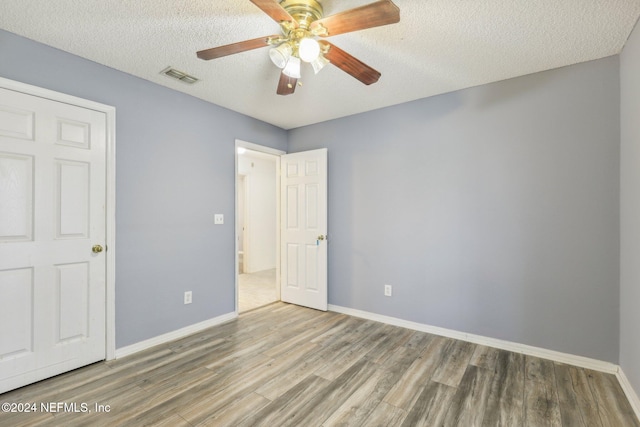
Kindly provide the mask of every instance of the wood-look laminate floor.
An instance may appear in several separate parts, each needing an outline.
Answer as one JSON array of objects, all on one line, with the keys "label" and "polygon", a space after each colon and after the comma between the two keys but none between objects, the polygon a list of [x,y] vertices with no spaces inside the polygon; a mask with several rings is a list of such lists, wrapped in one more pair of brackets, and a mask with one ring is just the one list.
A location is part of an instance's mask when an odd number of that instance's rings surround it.
[{"label": "wood-look laminate floor", "polygon": [[[640,426],[614,376],[541,359],[432,335],[330,312],[325,313],[282,303],[276,303],[245,313],[235,320],[199,333],[122,359],[95,364],[0,396],[0,403],[57,402],[76,405],[78,412],[40,412],[23,414],[0,413],[0,426],[56,426],[286,426]],[[108,412],[96,412],[96,404],[110,407]],[[91,412],[82,413],[83,405]]]}]

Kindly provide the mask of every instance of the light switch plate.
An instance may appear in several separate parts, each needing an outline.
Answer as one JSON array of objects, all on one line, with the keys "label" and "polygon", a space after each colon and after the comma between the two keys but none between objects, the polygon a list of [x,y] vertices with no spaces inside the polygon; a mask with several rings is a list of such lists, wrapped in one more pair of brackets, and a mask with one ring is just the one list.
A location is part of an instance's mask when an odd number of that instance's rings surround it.
[{"label": "light switch plate", "polygon": [[214,224],[219,225],[224,224],[224,215],[222,214],[215,214],[214,217]]},{"label": "light switch plate", "polygon": [[387,284],[385,284],[384,287],[384,295],[389,297],[392,296],[392,286]]}]

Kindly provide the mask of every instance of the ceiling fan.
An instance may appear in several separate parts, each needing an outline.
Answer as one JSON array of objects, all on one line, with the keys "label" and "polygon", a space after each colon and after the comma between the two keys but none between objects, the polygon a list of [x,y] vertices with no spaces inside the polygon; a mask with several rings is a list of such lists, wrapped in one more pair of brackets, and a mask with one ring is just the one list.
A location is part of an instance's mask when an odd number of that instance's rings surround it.
[{"label": "ceiling fan", "polygon": [[209,60],[266,46],[276,46],[269,50],[269,55],[274,64],[282,69],[277,91],[278,95],[289,95],[294,93],[300,74],[301,61],[310,63],[316,74],[329,62],[367,85],[377,82],[382,74],[326,40],[317,40],[318,37],[326,37],[399,22],[400,18],[399,9],[391,0],[382,0],[323,18],[323,9],[319,0],[249,0],[281,25],[282,35],[273,35],[203,50],[197,52],[198,58]]}]

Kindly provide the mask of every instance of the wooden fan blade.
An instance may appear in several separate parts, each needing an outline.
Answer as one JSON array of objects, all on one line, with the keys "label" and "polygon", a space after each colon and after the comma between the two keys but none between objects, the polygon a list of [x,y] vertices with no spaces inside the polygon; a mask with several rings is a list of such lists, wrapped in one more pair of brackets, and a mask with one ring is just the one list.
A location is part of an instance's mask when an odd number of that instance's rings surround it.
[{"label": "wooden fan blade", "polygon": [[[326,37],[369,28],[396,23],[400,21],[400,9],[390,0],[383,0],[339,13],[313,22],[310,27],[312,31],[322,36]],[[327,30],[323,35],[322,27]]]},{"label": "wooden fan blade", "polygon": [[325,58],[329,60],[330,63],[367,85],[373,84],[379,80],[381,73],[367,65],[341,49],[326,41],[321,41],[321,43],[329,46],[328,52],[324,54]]},{"label": "wooden fan blade", "polygon": [[294,18],[279,4],[278,0],[249,0],[274,20],[279,23],[283,21],[288,21],[293,23],[297,29],[298,25]]},{"label": "wooden fan blade", "polygon": [[280,37],[277,35],[268,37],[264,37],[248,40],[227,45],[203,50],[197,52],[197,57],[204,60],[209,60],[218,58],[233,54],[267,46],[269,38],[275,38]]},{"label": "wooden fan blade", "polygon": [[294,93],[297,83],[297,79],[289,77],[282,72],[280,78],[278,85],[277,92],[278,95],[289,95]]}]

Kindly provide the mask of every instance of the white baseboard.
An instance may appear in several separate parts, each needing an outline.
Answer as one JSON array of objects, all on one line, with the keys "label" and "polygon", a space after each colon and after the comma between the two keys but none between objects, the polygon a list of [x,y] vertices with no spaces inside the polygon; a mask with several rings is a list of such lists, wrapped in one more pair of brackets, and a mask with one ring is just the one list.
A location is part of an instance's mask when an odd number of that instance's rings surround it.
[{"label": "white baseboard", "polygon": [[193,334],[210,327],[216,326],[234,319],[238,316],[237,312],[232,312],[198,323],[143,341],[131,345],[116,349],[115,354],[116,359],[134,354],[152,347],[172,341]]},{"label": "white baseboard", "polygon": [[636,416],[640,420],[640,399],[626,376],[620,366],[616,375],[616,376]]},{"label": "white baseboard", "polygon": [[612,363],[589,358],[532,346],[458,331],[414,322],[373,313],[329,304],[328,310],[366,319],[419,331],[487,346],[524,354],[606,373],[614,374],[618,374],[619,370],[619,366]]}]

